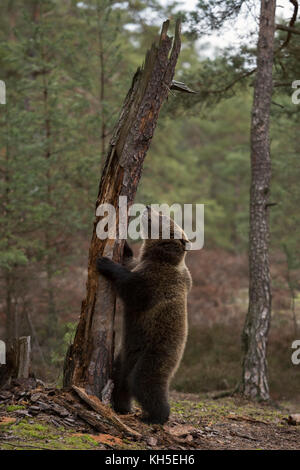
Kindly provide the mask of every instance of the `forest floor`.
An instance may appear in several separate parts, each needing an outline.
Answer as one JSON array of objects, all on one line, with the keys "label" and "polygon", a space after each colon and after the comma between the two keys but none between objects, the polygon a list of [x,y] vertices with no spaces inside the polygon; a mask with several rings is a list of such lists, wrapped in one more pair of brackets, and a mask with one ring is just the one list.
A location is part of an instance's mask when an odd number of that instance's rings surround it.
[{"label": "forest floor", "polygon": [[[163,426],[143,424],[139,419],[141,412],[136,406],[133,414],[121,417],[122,421],[139,435],[124,434],[107,422],[98,421],[101,425],[96,427],[82,418],[86,412],[95,415],[85,403],[77,403],[74,408],[75,396],[57,389],[34,384],[34,386],[25,389],[19,386],[6,391],[0,391],[0,450],[62,449],[66,450],[77,449],[82,450],[121,449],[125,450],[188,449],[258,449],[300,449],[300,426],[289,424],[289,415],[294,410],[286,404],[279,406],[249,402],[238,396],[215,399],[202,395],[171,392],[172,411],[169,422]],[[72,413],[72,407],[79,412]]]}]

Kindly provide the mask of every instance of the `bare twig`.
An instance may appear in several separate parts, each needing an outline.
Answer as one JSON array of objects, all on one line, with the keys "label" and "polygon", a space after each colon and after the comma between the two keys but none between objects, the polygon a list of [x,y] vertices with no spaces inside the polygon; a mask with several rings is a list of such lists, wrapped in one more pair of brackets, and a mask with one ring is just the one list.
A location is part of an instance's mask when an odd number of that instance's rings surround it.
[{"label": "bare twig", "polygon": [[271,423],[269,423],[265,421],[256,419],[249,416],[243,415],[238,415],[230,414],[225,417],[228,419],[229,419],[237,421],[245,421],[253,423],[269,425]]},{"label": "bare twig", "polygon": [[[282,109],[286,108],[282,105],[274,101],[271,102],[271,103],[276,106],[280,107]],[[270,204],[273,205],[275,204]]]},{"label": "bare twig", "polygon": [[226,86],[220,89],[212,90],[213,89],[204,90],[205,93],[210,94],[220,94],[225,92],[232,88],[235,84],[250,76],[256,72],[256,68],[253,69],[240,75]]},{"label": "bare twig", "polygon": [[292,17],[290,20],[289,25],[288,27],[283,25],[276,25],[276,30],[280,30],[289,32],[288,33],[286,39],[276,52],[280,51],[288,45],[291,38],[292,34],[300,34],[300,31],[294,29],[293,27],[297,19],[298,9],[298,1],[296,0],[290,0],[290,3],[292,3],[294,7],[294,9]]},{"label": "bare twig", "polygon": [[273,87],[291,87],[291,82],[274,82],[273,85]]},{"label": "bare twig", "polygon": [[295,34],[300,35],[300,30],[295,28],[290,27],[282,25],[276,25],[276,30],[280,30],[289,32],[291,34]]}]

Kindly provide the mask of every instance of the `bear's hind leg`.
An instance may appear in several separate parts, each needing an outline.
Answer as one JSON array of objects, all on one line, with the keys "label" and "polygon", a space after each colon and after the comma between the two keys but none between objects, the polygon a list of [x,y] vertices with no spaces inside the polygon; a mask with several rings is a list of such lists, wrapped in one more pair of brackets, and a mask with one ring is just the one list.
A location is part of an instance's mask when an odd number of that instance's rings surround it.
[{"label": "bear's hind leg", "polygon": [[164,386],[163,385],[159,386],[156,385],[155,387],[145,387],[144,390],[142,389],[137,399],[140,403],[142,407],[143,411],[142,420],[147,423],[156,424],[163,424],[168,421],[170,413],[170,408]]},{"label": "bear's hind leg", "polygon": [[132,396],[130,391],[128,377],[124,373],[121,357],[119,355],[115,361],[114,365],[113,378],[114,386],[112,394],[112,402],[114,410],[118,413],[123,414],[127,414],[131,412],[131,408]]},{"label": "bear's hind leg", "polygon": [[134,396],[140,404],[142,406],[143,412],[142,420],[148,423],[159,424],[163,424],[168,420],[170,412],[170,407],[168,401],[168,385],[167,381],[156,374],[152,376],[146,360],[139,361],[139,362],[134,370],[131,381],[132,391]]},{"label": "bear's hind leg", "polygon": [[120,414],[126,414],[131,413],[131,400],[132,402],[131,395],[129,389],[128,384],[126,380],[124,380],[116,385],[113,390],[112,397],[113,407],[116,412]]}]

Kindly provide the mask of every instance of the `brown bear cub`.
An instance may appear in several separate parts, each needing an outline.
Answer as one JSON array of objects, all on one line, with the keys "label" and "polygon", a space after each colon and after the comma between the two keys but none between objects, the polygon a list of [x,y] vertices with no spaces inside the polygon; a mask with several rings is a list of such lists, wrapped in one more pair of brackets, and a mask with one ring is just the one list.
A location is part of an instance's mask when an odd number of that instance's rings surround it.
[{"label": "brown bear cub", "polygon": [[[168,398],[169,384],[182,358],[187,336],[187,294],[191,287],[191,276],[185,262],[186,248],[189,242],[183,230],[171,219],[147,207],[141,218],[142,235],[148,234],[151,226],[159,226],[158,239],[144,239],[138,259],[134,261],[130,247],[126,243],[124,251],[124,265],[118,264],[107,258],[101,256],[97,261],[98,271],[112,282],[124,305],[124,318],[121,349],[114,363],[114,373],[113,408],[122,415],[131,411],[131,399],[136,398],[143,410],[143,420],[152,423],[163,423],[168,420],[170,409]],[[166,238],[165,233],[161,228],[166,219],[170,225],[170,235]]]}]

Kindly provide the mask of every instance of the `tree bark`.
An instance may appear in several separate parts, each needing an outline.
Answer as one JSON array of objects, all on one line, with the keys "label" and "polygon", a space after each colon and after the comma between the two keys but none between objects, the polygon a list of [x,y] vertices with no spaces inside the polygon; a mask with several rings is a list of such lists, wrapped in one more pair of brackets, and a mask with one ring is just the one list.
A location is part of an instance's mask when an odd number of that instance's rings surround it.
[{"label": "tree bark", "polygon": [[268,201],[270,189],[271,167],[269,133],[269,122],[272,91],[272,75],[275,23],[275,0],[262,0],[261,5],[257,63],[257,69],[254,87],[254,98],[252,110],[251,135],[251,174],[250,207],[249,258],[249,306],[242,337],[244,352],[242,380],[242,391],[245,396],[252,398],[265,400],[269,400],[269,389],[267,375],[267,343],[271,314],[271,294],[269,264],[269,238]]},{"label": "tree bark", "polygon": [[24,336],[19,338],[18,343],[18,369],[17,378],[20,379],[25,379],[29,378],[30,367],[31,361],[31,340],[30,336]]},{"label": "tree bark", "polygon": [[0,388],[10,384],[11,379],[29,379],[31,360],[31,348],[30,346],[31,340],[30,336],[24,336],[10,341],[6,344],[5,364],[0,364]]},{"label": "tree bark", "polygon": [[[127,196],[127,203],[128,207],[133,203],[141,173],[144,159],[154,132],[161,106],[169,91],[180,49],[180,22],[176,23],[175,37],[172,48],[172,39],[166,35],[170,23],[166,21],[163,25],[158,46],[153,43],[151,50],[147,52],[143,68],[137,70],[123,106],[118,123],[115,128],[106,159],[101,178],[96,208],[102,203],[110,203],[115,207],[117,224],[119,219],[118,196]],[[102,255],[110,257],[117,261],[121,258],[123,247],[123,241],[118,239],[118,229],[116,239],[100,240],[96,234],[96,227],[100,217],[95,217],[93,232],[89,253],[88,270],[88,276],[86,288],[86,297],[82,303],[81,314],[74,341],[70,347],[66,356],[64,371],[64,386],[76,385],[84,388],[86,392],[101,398],[101,392],[111,377],[113,356],[114,340],[113,328],[114,324],[115,302],[115,295],[109,282],[98,274],[95,267],[97,256]]]}]

